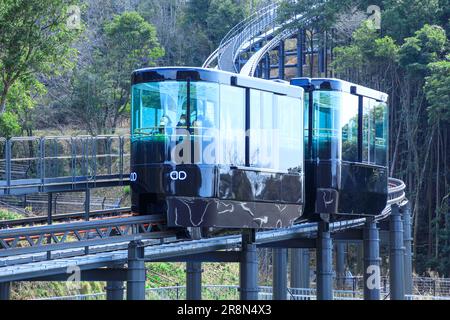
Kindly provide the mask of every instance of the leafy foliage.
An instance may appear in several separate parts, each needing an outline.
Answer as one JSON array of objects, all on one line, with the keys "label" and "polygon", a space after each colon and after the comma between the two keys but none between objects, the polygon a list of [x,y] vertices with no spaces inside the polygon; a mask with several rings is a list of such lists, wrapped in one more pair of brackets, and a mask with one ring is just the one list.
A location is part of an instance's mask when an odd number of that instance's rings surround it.
[{"label": "leafy foliage", "polygon": [[156,29],[142,18],[137,12],[126,12],[121,15],[116,15],[111,22],[105,23],[103,27],[104,41],[95,48],[92,64],[76,72],[74,82],[74,90],[71,98],[72,104],[72,113],[82,120],[91,134],[114,133],[118,120],[125,112],[129,111],[130,81],[130,74],[135,69],[154,65],[157,59],[164,55],[164,50],[160,47],[156,34]]},{"label": "leafy foliage", "polygon": [[428,110],[430,121],[434,123],[441,121],[448,124],[450,123],[450,75],[450,56],[448,56],[446,60],[430,63],[428,66],[430,72],[430,76],[426,77],[426,81],[424,89],[425,91],[427,100],[429,105],[427,110]]},{"label": "leafy foliage", "polygon": [[0,75],[1,79],[0,86],[0,114],[5,112],[9,93],[15,83],[19,81],[26,85],[37,80],[37,74],[53,75],[68,67],[72,66],[71,60],[75,55],[75,51],[71,46],[72,42],[79,36],[79,31],[67,28],[67,9],[69,5],[78,3],[74,0],[49,0],[45,1],[35,0],[1,0],[0,5]]}]

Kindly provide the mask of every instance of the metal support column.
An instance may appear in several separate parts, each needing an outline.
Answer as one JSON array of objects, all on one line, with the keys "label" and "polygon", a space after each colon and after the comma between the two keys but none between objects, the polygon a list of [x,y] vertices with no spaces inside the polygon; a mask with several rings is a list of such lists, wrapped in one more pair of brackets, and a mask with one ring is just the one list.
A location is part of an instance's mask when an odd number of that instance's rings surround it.
[{"label": "metal support column", "polygon": [[317,286],[317,300],[333,300],[333,285],[332,258],[332,241],[329,228],[329,223],[321,220],[318,224],[318,230],[316,252],[316,264]]},{"label": "metal support column", "polygon": [[283,80],[285,77],[285,43],[284,41],[280,41],[278,53],[279,73],[279,79]]},{"label": "metal support column", "polygon": [[390,258],[390,295],[392,300],[405,300],[404,281],[404,258],[405,250],[403,244],[403,225],[398,204],[397,206],[395,203],[392,207],[390,219]]},{"label": "metal support column", "polygon": [[412,233],[411,212],[411,208],[409,203],[402,208],[403,215],[404,237],[405,256],[404,257],[404,275],[405,295],[412,295],[413,293],[412,258],[412,240],[413,242]]},{"label": "metal support column", "polygon": [[297,77],[303,77],[303,53],[304,49],[303,44],[303,30],[301,29],[300,28],[297,37]]},{"label": "metal support column", "polygon": [[264,74],[265,72],[264,78],[268,80],[269,79],[271,78],[271,68],[270,55],[268,54],[266,54],[264,60],[265,67],[264,70]]},{"label": "metal support column", "polygon": [[[48,205],[47,212],[47,224],[50,225],[52,224],[53,220],[52,216],[53,210],[53,194],[54,193],[50,192],[48,194],[48,198],[47,207]],[[47,254],[47,260],[50,260],[51,258],[51,251],[48,251]],[[47,238],[47,242],[50,244],[52,240],[51,236],[48,236]]]},{"label": "metal support column", "polygon": [[[90,217],[90,190],[87,186],[87,188],[85,192],[85,202],[84,204],[85,208],[84,217],[85,221],[89,221]],[[89,248],[87,245],[85,248],[85,254],[88,255],[89,253]]]},{"label": "metal support column", "polygon": [[336,280],[337,288],[342,290],[344,289],[345,281],[345,263],[346,247],[346,243],[342,242],[337,242],[336,247]]},{"label": "metal support column", "polygon": [[108,281],[105,290],[106,288],[106,299],[109,300],[123,300],[124,298],[124,286],[122,281]]},{"label": "metal support column", "polygon": [[281,248],[274,248],[273,251],[273,300],[287,300],[287,249]]},{"label": "metal support column", "polygon": [[242,243],[240,269],[240,300],[258,300],[258,264],[256,248],[256,234],[254,229],[244,229],[242,235]]},{"label": "metal support column", "polygon": [[145,300],[145,286],[146,274],[144,258],[144,247],[142,241],[131,241],[128,246],[128,266],[127,289],[127,300]]},{"label": "metal support column", "polygon": [[9,300],[10,298],[10,286],[11,288],[10,282],[2,282],[4,283],[0,283],[0,300]]},{"label": "metal support column", "polygon": [[376,222],[373,218],[367,218],[364,228],[363,233],[364,259],[364,300],[380,300],[381,277],[380,264],[380,258],[379,254],[380,250],[380,244],[379,233]]},{"label": "metal support column", "polygon": [[293,288],[306,288],[304,289],[310,288],[310,254],[309,249],[291,249],[291,257],[290,261],[291,265],[290,274],[290,287]]},{"label": "metal support column", "polygon": [[202,262],[186,262],[186,300],[201,300],[202,298]]}]

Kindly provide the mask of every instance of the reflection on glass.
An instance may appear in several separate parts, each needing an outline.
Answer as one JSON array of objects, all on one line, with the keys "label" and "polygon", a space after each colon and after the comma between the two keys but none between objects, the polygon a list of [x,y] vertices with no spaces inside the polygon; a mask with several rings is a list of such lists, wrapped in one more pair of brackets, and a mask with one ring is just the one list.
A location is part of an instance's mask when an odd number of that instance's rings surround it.
[{"label": "reflection on glass", "polygon": [[314,114],[313,129],[313,157],[325,160],[336,159],[340,159],[340,120],[339,113],[341,106],[341,93],[333,91],[313,91],[313,110]]},{"label": "reflection on glass", "polygon": [[264,168],[284,171],[289,170],[296,171],[300,171],[303,158],[302,138],[302,130],[301,126],[303,118],[301,100],[285,96],[276,95],[272,93],[255,90],[251,90],[250,95],[250,166],[260,168]]},{"label": "reflection on glass", "polygon": [[220,163],[241,166],[245,165],[245,90],[242,88],[234,87],[226,85],[220,85],[220,145],[219,149],[220,153]]},{"label": "reflection on glass", "polygon": [[375,100],[367,98],[364,98],[363,103],[363,149],[362,153],[364,162],[386,166],[387,164],[387,152],[388,130],[388,120],[387,107],[386,103],[379,102]]},{"label": "reflection on glass", "polygon": [[285,96],[276,96],[278,101],[278,119],[279,137],[280,141],[279,146],[279,169],[291,171],[301,171],[301,164],[303,160],[302,136],[303,132],[302,128],[303,118],[303,113],[301,100]]},{"label": "reflection on glass", "polygon": [[[158,162],[164,159],[178,164],[183,163],[216,163],[215,150],[215,140],[219,113],[219,84],[204,82],[191,82],[188,91],[188,83],[179,81],[166,81],[164,82],[154,82],[135,85],[132,90],[132,123],[131,128],[133,141],[142,141],[153,142],[151,147],[147,146],[154,154],[153,159],[159,159],[154,161]],[[190,91],[190,97],[187,96]]]},{"label": "reflection on glass", "polygon": [[342,160],[347,161],[351,161],[355,162],[358,161],[358,122],[359,100],[357,96],[347,93],[341,93],[342,97],[341,114],[342,145]]},{"label": "reflection on glass", "polygon": [[278,142],[278,137],[274,99],[274,95],[268,92],[264,92],[257,90],[251,90],[250,95],[250,166],[260,168],[278,169],[278,153],[274,152],[277,148]]},{"label": "reflection on glass", "polygon": [[[342,158],[345,161],[358,161],[358,97],[348,93],[333,91],[313,91],[313,105],[314,117],[312,135],[313,133],[313,157],[325,160]],[[305,145],[308,146],[307,138],[305,136]],[[307,119],[305,119],[305,127],[308,127]]]},{"label": "reflection on glass", "polygon": [[309,106],[311,93],[310,92],[306,92],[304,96],[304,145],[305,159],[310,159],[312,156],[310,152],[311,150],[309,144]]}]

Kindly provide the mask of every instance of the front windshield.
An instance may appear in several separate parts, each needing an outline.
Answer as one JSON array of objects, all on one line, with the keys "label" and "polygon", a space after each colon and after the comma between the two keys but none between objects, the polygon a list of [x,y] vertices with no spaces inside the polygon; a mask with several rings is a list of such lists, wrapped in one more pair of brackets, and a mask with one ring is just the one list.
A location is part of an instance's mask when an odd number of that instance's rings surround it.
[{"label": "front windshield", "polygon": [[163,82],[158,82],[144,83],[133,86],[132,134],[133,138],[141,138],[142,136],[171,135],[174,128],[216,128],[217,118],[216,114],[219,92],[218,84],[203,82],[194,82],[166,81]]}]

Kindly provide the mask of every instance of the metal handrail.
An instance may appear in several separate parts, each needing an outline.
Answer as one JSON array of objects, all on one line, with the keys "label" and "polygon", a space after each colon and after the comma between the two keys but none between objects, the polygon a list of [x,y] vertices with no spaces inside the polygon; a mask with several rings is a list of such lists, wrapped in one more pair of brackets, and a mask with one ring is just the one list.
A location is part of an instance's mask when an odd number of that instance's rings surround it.
[{"label": "metal handrail", "polygon": [[[202,67],[206,68],[210,67],[214,60],[217,60],[217,65],[220,70],[223,65],[221,62],[225,59],[224,52],[231,46],[231,51],[227,57],[234,62],[239,54],[239,48],[245,43],[266,30],[269,25],[273,25],[277,17],[276,12],[279,5],[278,3],[273,3],[259,10],[240,22],[229,31],[221,41],[218,48],[207,58]],[[237,72],[233,62],[233,71]]]}]

